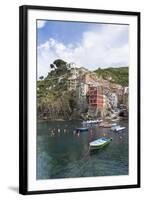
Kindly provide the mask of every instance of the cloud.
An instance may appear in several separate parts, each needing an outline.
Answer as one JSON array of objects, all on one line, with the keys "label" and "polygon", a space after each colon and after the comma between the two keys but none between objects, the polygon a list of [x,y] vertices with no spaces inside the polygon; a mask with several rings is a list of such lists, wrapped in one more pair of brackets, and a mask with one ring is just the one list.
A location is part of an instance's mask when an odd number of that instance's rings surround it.
[{"label": "cloud", "polygon": [[46,22],[47,21],[39,20],[37,22],[37,28],[43,28],[45,26]]},{"label": "cloud", "polygon": [[42,75],[46,76],[50,69],[49,65],[56,59],[62,59],[68,62],[75,62],[78,66],[83,66],[91,70],[97,69],[99,67],[104,68],[112,66],[116,67],[117,66],[124,66],[129,65],[129,46],[127,38],[128,38],[128,26],[123,25],[104,25],[102,29],[98,30],[97,29],[93,29],[89,31],[84,32],[82,38],[80,38],[80,42],[76,44],[69,44],[65,45],[63,42],[57,41],[53,38],[48,39],[45,43],[38,46],[38,77]]}]

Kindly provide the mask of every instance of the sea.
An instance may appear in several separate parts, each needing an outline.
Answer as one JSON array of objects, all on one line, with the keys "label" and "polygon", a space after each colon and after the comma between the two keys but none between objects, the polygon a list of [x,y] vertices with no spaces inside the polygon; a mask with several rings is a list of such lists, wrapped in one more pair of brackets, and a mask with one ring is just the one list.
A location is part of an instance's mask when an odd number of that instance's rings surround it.
[{"label": "sea", "polygon": [[[87,126],[89,131],[80,132],[75,130],[84,126],[81,121],[45,121],[37,123],[36,158],[36,176],[37,180],[46,179],[70,178],[87,177],[109,176],[128,175],[129,171],[129,155],[128,151],[129,147],[128,120],[121,120],[116,123],[127,128],[123,131],[117,132],[113,131],[109,128],[101,128],[98,124],[94,124]],[[88,143],[102,137],[112,138],[112,142],[103,148],[99,150],[94,151],[90,151]]]}]

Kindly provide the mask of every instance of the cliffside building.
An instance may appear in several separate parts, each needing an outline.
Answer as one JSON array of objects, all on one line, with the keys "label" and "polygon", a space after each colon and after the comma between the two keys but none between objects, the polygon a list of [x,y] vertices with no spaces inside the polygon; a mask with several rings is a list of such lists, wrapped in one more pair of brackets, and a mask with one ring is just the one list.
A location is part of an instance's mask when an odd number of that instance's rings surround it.
[{"label": "cliffside building", "polygon": [[114,108],[117,108],[118,100],[117,94],[115,93],[111,93],[110,95],[110,99],[109,97],[112,107]]},{"label": "cliffside building", "polygon": [[78,79],[77,75],[73,75],[69,78],[68,79],[68,84],[67,82],[68,88],[68,90],[76,90],[78,83]]},{"label": "cliffside building", "polygon": [[103,109],[104,103],[104,98],[102,97],[104,97],[102,93],[102,91],[101,91],[96,87],[91,86],[89,89],[88,94],[88,99],[89,105],[92,109],[93,108]]}]

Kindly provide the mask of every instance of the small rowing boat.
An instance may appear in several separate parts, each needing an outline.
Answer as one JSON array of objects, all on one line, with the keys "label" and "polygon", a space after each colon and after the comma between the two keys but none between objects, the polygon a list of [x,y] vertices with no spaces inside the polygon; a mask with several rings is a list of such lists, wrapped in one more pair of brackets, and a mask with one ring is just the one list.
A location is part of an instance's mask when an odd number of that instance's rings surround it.
[{"label": "small rowing boat", "polygon": [[110,121],[115,122],[119,121],[119,118],[115,118],[117,119],[113,119]]},{"label": "small rowing boat", "polygon": [[76,131],[85,132],[83,131],[88,131],[88,128],[86,127],[82,127],[80,128],[76,128]]},{"label": "small rowing boat", "polygon": [[104,120],[98,119],[96,120],[89,120],[81,122],[84,124],[93,124],[100,123]]},{"label": "small rowing boat", "polygon": [[82,124],[94,124],[98,123],[97,120],[86,120],[88,121],[83,121]]},{"label": "small rowing boat", "polygon": [[106,122],[105,123],[101,123],[99,126],[103,128],[109,128],[113,127],[117,125],[116,123],[110,124]]},{"label": "small rowing boat", "polygon": [[102,137],[104,138],[100,138],[89,143],[91,144],[89,144],[90,150],[100,149],[109,144],[112,140],[112,138],[108,138]]},{"label": "small rowing boat", "polygon": [[124,130],[126,127],[122,127],[119,125],[120,126],[115,126],[111,128],[111,130],[116,131],[116,132]]},{"label": "small rowing boat", "polygon": [[117,123],[114,123],[110,125],[113,127],[117,126]]},{"label": "small rowing boat", "polygon": [[125,127],[119,127],[114,131],[118,131],[116,132],[121,131],[127,128]]}]

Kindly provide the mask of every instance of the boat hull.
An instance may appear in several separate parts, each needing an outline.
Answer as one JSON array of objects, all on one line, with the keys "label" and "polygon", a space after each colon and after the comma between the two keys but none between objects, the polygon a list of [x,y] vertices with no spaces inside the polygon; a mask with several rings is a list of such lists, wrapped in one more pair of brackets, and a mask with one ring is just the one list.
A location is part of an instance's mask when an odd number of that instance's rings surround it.
[{"label": "boat hull", "polygon": [[117,132],[127,129],[125,127],[117,126],[113,127],[110,129]]},{"label": "boat hull", "polygon": [[90,145],[90,150],[96,150],[101,149],[109,144],[112,140],[112,138],[109,138],[107,141],[102,144],[96,145]]},{"label": "boat hull", "polygon": [[102,122],[104,120],[86,120],[88,121],[83,121],[82,124],[97,124]]},{"label": "boat hull", "polygon": [[89,128],[77,128],[76,131],[84,132],[89,130],[87,129]]},{"label": "boat hull", "polygon": [[115,130],[117,132],[125,130],[125,127],[122,127]]}]

